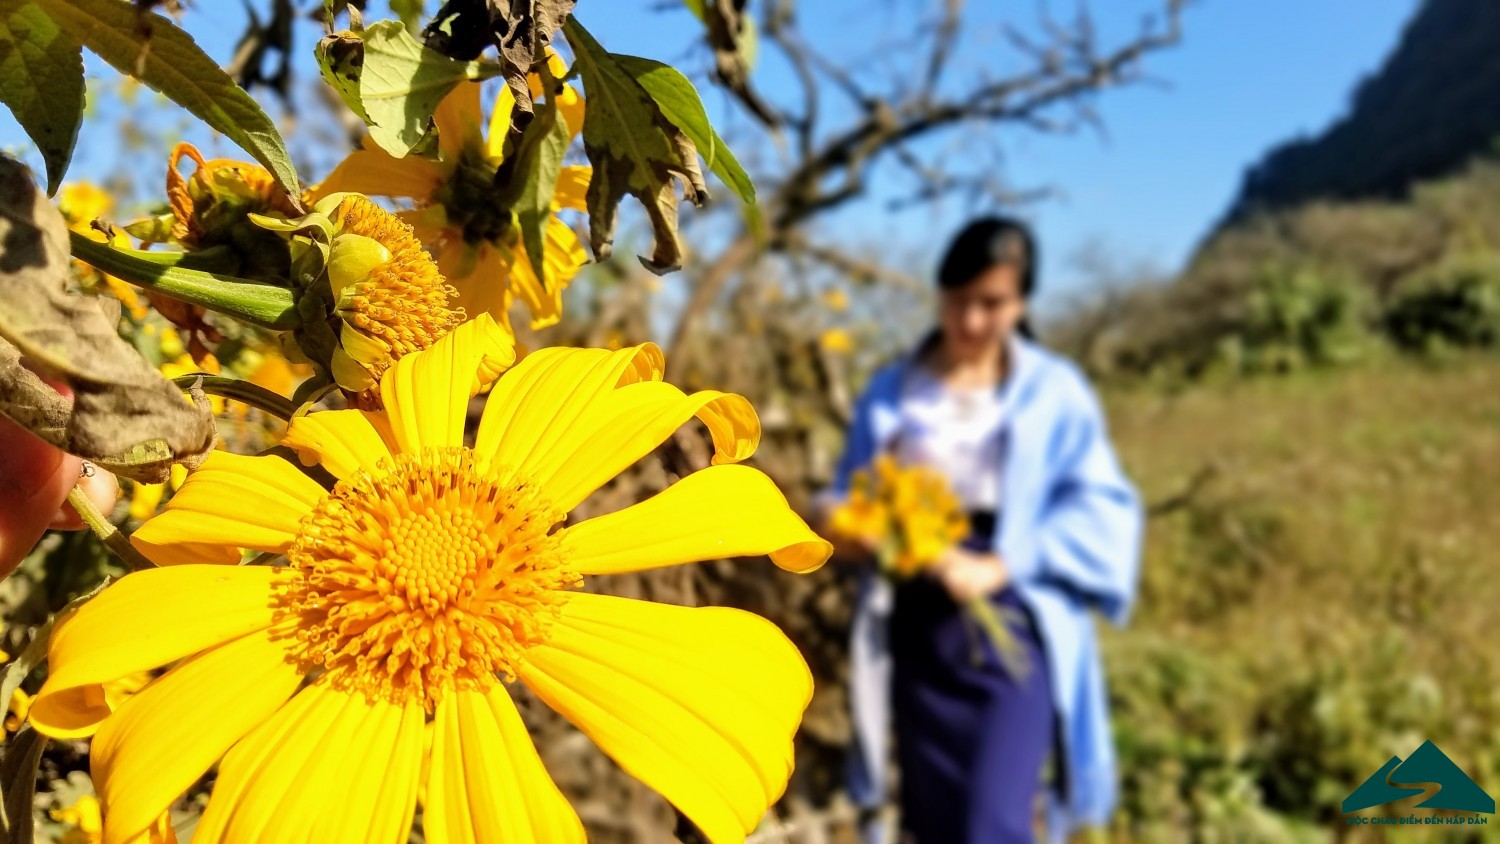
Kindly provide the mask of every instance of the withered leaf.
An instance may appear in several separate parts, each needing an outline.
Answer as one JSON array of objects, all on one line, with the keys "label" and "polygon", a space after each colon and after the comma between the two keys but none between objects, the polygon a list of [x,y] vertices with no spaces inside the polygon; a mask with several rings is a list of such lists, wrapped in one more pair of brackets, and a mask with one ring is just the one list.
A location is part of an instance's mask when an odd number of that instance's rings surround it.
[{"label": "withered leaf", "polygon": [[515,98],[512,114],[512,134],[519,135],[533,118],[534,108],[527,77],[542,58],[547,44],[572,13],[577,0],[447,0],[434,16],[424,33],[425,45],[450,57],[462,60],[473,60],[492,44],[498,49],[504,69],[504,77]]},{"label": "withered leaf", "polygon": [[[209,412],[186,403],[180,391],[142,359],[119,335],[96,299],[69,294],[69,237],[63,218],[37,188],[25,166],[0,155],[0,296],[7,304],[0,312],[0,412],[63,450],[145,484],[166,481],[173,463],[198,464],[214,446],[214,428]],[[74,394],[69,402],[30,369],[66,383]]]},{"label": "withered leaf", "polygon": [[641,256],[642,263],[654,272],[663,273],[680,268],[683,252],[677,225],[678,202],[675,185],[681,181],[687,200],[699,205],[706,199],[706,188],[693,141],[665,115],[656,100],[613,55],[605,50],[574,18],[564,24],[564,31],[574,51],[588,101],[583,129],[584,149],[594,169],[586,197],[590,223],[591,244],[597,260],[610,256],[618,206],[625,195],[633,195],[644,205],[653,228],[656,243],[651,257]]}]

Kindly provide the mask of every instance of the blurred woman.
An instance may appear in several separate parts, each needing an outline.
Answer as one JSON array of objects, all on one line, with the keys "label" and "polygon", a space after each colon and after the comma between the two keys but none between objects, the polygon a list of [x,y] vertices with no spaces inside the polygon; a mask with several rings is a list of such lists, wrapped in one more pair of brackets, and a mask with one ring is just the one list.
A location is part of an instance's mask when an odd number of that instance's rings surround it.
[{"label": "blurred woman", "polygon": [[[1015,220],[995,218],[970,223],[951,244],[939,272],[939,325],[915,349],[877,373],[859,400],[832,493],[846,495],[852,474],[885,452],[904,464],[923,463],[942,471],[970,514],[971,534],[925,575],[895,585],[872,572],[864,577],[852,636],[855,742],[850,771],[852,797],[867,808],[885,802],[885,738],[893,713],[903,842],[917,844],[1004,844],[1033,841],[1039,796],[1046,792],[1048,838],[1061,842],[1075,826],[1106,824],[1115,800],[1115,774],[1104,683],[1092,618],[1095,611],[1116,624],[1125,623],[1135,592],[1143,518],[1136,493],[1116,462],[1097,398],[1077,367],[1032,342],[1024,319],[1035,284],[1037,249],[1028,228]],[[1002,611],[1030,669],[1008,672],[961,606],[981,594]]]}]

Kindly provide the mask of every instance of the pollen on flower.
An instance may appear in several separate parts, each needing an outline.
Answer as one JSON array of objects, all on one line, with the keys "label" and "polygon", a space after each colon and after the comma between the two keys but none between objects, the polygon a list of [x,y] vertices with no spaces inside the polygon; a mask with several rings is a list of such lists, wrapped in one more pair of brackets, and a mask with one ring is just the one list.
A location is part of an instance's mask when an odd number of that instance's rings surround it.
[{"label": "pollen on flower", "polygon": [[373,239],[391,251],[391,259],[354,286],[344,318],[367,336],[380,340],[389,348],[392,360],[429,347],[463,321],[463,311],[449,306],[458,294],[445,280],[408,225],[362,196],[351,195],[339,203],[329,217],[339,232],[359,235]]},{"label": "pollen on flower", "polygon": [[447,448],[397,456],[372,473],[342,481],[301,524],[298,537],[287,557],[304,574],[279,595],[280,610],[296,629],[292,650],[307,671],[323,670],[334,685],[396,703],[419,701],[430,711],[444,694],[457,689],[487,689],[501,672],[511,677],[523,650],[546,640],[566,597],[564,590],[581,584],[580,575],[567,569],[551,528],[564,518],[531,483],[505,469],[481,466],[469,449]]}]

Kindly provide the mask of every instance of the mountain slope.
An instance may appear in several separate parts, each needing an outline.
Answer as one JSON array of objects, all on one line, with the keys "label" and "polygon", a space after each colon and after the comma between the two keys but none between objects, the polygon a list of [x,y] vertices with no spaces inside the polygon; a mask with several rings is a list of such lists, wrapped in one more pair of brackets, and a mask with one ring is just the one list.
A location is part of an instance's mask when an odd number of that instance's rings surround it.
[{"label": "mountain slope", "polygon": [[1224,221],[1231,225],[1255,212],[1286,208],[1317,198],[1336,199],[1401,196],[1412,182],[1449,173],[1477,153],[1490,150],[1500,131],[1500,3],[1493,0],[1424,0],[1406,27],[1395,49],[1378,72],[1364,81],[1355,92],[1349,113],[1318,137],[1284,143],[1247,171],[1240,193]]}]

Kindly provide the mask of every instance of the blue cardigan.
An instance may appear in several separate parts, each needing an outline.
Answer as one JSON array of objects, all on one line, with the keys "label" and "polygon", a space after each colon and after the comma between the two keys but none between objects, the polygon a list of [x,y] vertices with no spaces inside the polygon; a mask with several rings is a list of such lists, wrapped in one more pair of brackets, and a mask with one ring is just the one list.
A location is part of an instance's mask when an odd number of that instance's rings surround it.
[{"label": "blue cardigan", "polygon": [[[1008,567],[1015,589],[1036,618],[1049,664],[1059,724],[1067,793],[1050,793],[1050,837],[1059,842],[1073,826],[1107,824],[1116,800],[1116,773],[1105,686],[1092,614],[1096,610],[1115,625],[1126,624],[1136,592],[1144,517],[1136,491],[1122,471],[1110,445],[1101,408],[1086,379],[1072,363],[1018,336],[1011,343],[1011,372],[1002,388],[1005,413],[1002,425],[1001,514],[992,544]],[[851,642],[855,743],[850,770],[851,796],[860,805],[876,805],[884,800],[883,769],[885,734],[889,719],[889,653],[885,629],[893,599],[888,581],[868,573],[861,585]],[[918,356],[915,351],[877,372],[857,403],[844,454],[837,467],[833,493],[846,495],[851,475],[887,447],[897,431],[902,380]]]}]

